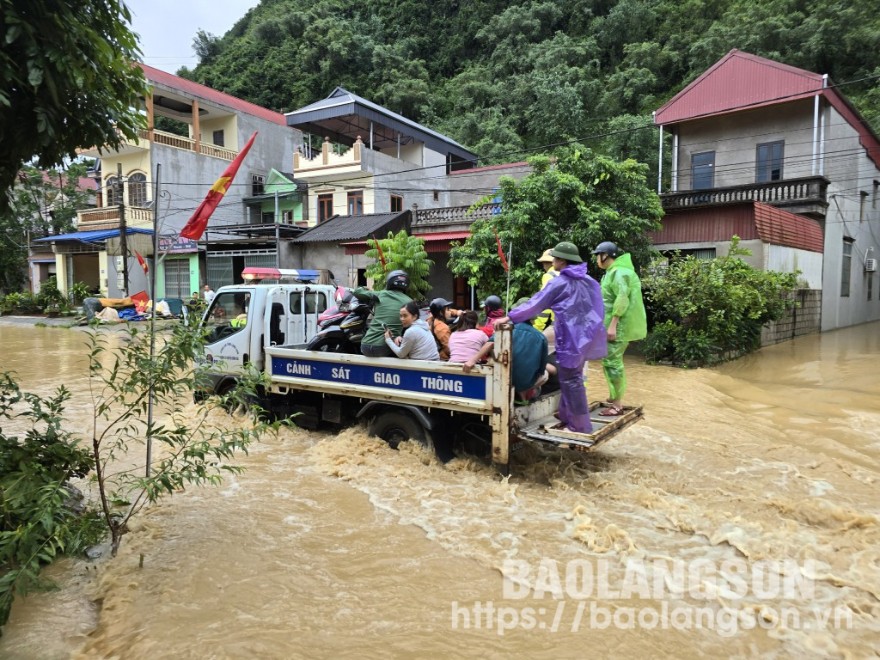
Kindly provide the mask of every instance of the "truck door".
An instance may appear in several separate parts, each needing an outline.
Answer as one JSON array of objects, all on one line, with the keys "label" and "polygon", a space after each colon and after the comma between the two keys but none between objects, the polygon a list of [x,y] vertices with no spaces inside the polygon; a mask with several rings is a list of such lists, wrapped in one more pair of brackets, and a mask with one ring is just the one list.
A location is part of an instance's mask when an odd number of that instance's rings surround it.
[{"label": "truck door", "polygon": [[206,352],[212,362],[224,364],[223,372],[231,374],[240,373],[245,360],[251,360],[251,336],[254,331],[259,332],[259,324],[249,317],[252,295],[250,291],[238,290],[221,290],[216,295],[203,320],[203,325],[208,330]]},{"label": "truck door", "polygon": [[264,345],[281,346],[296,343],[295,340],[289,339],[290,335],[289,320],[291,315],[289,307],[288,291],[283,287],[274,287],[267,293],[264,338]]},{"label": "truck door", "polygon": [[316,334],[318,325],[318,315],[327,309],[328,303],[328,297],[324,287],[320,288],[305,286],[298,286],[298,287],[289,291],[288,302],[288,308],[290,312],[287,326],[290,338],[288,343],[301,344],[307,343]]}]

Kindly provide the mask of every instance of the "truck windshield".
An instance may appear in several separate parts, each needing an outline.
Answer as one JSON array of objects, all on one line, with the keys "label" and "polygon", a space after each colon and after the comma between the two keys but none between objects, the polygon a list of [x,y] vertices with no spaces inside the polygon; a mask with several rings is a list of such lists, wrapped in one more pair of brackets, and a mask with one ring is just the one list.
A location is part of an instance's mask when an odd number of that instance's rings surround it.
[{"label": "truck windshield", "polygon": [[215,296],[205,320],[205,327],[208,331],[208,342],[212,343],[239,331],[247,326],[248,318],[248,310],[250,302],[250,292],[220,292]]}]

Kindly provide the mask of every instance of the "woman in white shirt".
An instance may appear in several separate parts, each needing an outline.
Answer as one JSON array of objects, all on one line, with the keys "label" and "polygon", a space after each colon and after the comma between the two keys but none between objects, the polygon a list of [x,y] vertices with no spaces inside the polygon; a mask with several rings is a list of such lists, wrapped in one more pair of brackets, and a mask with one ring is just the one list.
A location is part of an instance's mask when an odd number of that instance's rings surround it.
[{"label": "woman in white shirt", "polygon": [[400,320],[403,327],[403,333],[401,337],[394,338],[390,329],[385,330],[385,340],[387,345],[397,357],[424,360],[439,360],[439,354],[436,341],[426,322],[421,320],[419,306],[410,300],[400,310]]}]

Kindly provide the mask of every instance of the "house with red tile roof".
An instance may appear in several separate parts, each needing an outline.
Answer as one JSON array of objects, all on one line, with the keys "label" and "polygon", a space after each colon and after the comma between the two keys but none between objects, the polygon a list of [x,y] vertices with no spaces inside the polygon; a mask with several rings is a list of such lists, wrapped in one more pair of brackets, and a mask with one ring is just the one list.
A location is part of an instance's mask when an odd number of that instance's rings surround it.
[{"label": "house with red tile roof", "polygon": [[799,271],[807,287],[821,292],[821,330],[827,330],[880,319],[880,286],[876,267],[880,243],[880,139],[827,75],[817,74],[734,49],[654,113],[654,123],[661,128],[659,191],[666,214],[662,228],[651,237],[660,251],[676,250],[706,257],[725,254],[734,233],[753,254],[747,260],[758,268],[788,272]]},{"label": "house with red tile roof", "polygon": [[[275,266],[284,259],[285,240],[302,232],[305,187],[297,185],[289,171],[294,151],[302,146],[302,132],[287,125],[285,115],[140,63],[151,92],[143,100],[145,126],[137,140],[127,141],[123,147],[111,151],[99,144],[80,153],[97,159],[98,207],[79,212],[77,233],[51,237],[59,286],[63,290],[79,280],[92,284],[112,298],[122,295],[127,264],[128,294],[148,289],[146,275],[136,260],[135,250],[145,257],[157,275],[156,297],[188,298],[208,282],[214,288],[233,283],[245,266]],[[179,238],[178,234],[206,194],[254,133],[258,135],[224,198],[211,217],[207,232],[199,242]],[[123,216],[127,230],[128,258],[119,257]],[[159,234],[159,260],[153,259],[152,238],[154,226]]]}]

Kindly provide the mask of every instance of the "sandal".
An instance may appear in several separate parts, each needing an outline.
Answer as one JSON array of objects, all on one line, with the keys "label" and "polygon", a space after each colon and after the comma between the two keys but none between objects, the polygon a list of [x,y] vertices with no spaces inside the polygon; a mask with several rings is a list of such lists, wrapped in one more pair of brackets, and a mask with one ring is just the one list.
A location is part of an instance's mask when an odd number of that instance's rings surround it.
[{"label": "sandal", "polygon": [[623,407],[617,405],[609,404],[607,407],[599,411],[599,416],[621,416],[624,412]]}]

